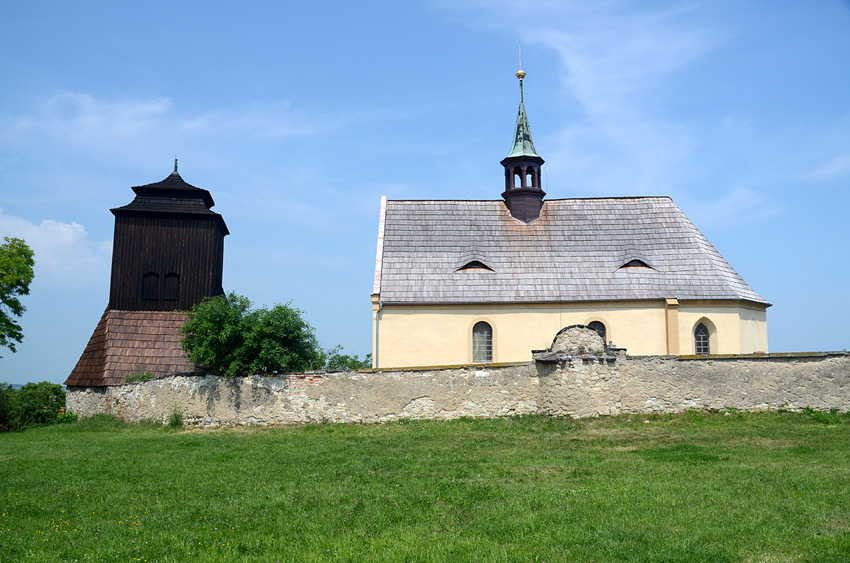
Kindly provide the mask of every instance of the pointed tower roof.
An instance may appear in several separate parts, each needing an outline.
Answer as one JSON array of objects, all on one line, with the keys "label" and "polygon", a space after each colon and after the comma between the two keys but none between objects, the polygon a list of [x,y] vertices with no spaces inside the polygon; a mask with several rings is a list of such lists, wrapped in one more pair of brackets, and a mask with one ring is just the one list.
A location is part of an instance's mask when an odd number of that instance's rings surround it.
[{"label": "pointed tower roof", "polygon": [[175,159],[174,171],[162,181],[131,188],[136,195],[132,203],[110,210],[115,216],[130,215],[152,215],[209,216],[218,222],[224,234],[230,234],[221,215],[209,209],[215,204],[209,191],[194,186],[184,181],[177,171],[177,160]]},{"label": "pointed tower roof", "polygon": [[536,153],[531,136],[523,100],[523,80],[526,74],[521,68],[515,73],[520,82],[520,104],[515,128],[513,144],[509,155],[502,160],[501,164],[505,169],[505,191],[501,194],[512,217],[527,224],[536,220],[540,217],[543,206],[543,199],[546,195],[541,186],[541,167],[545,161]]},{"label": "pointed tower roof", "polygon": [[516,157],[538,157],[533,144],[523,99],[523,79],[527,74],[521,69],[515,74],[519,78],[520,86],[520,101],[514,135],[513,144],[507,158]]}]

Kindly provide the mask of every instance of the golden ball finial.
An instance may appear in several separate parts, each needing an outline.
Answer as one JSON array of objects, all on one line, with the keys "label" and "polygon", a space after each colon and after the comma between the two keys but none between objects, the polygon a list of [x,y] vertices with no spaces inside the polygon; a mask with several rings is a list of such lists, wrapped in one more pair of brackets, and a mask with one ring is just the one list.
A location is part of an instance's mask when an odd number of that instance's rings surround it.
[{"label": "golden ball finial", "polygon": [[516,75],[519,80],[525,79],[524,78],[526,75],[525,71],[524,71],[521,69],[516,72]]}]

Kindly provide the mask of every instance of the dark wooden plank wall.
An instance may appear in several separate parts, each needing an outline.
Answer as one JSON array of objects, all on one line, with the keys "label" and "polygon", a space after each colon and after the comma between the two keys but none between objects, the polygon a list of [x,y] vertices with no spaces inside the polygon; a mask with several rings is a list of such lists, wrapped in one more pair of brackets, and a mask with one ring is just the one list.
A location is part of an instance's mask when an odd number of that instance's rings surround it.
[{"label": "dark wooden plank wall", "polygon": [[[221,294],[222,290],[224,233],[215,217],[159,216],[118,216],[115,221],[115,227],[109,308],[119,310],[160,311],[189,309],[205,297]],[[142,276],[148,272],[158,273],[159,291],[156,299],[142,299]],[[175,300],[163,299],[163,288],[165,276],[173,272],[180,276],[179,298]]]}]

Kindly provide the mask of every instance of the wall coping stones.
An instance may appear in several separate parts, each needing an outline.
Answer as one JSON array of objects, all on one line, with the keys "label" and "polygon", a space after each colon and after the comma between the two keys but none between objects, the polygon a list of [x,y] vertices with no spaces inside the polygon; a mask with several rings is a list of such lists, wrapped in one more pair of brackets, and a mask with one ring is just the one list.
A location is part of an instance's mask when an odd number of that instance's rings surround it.
[{"label": "wall coping stones", "polygon": [[[703,360],[764,360],[777,359],[800,358],[820,358],[833,357],[850,356],[850,352],[846,351],[827,351],[823,352],[801,352],[779,353],[728,354],[700,355],[689,355],[667,356],[667,357],[682,361]],[[657,356],[631,356],[631,358],[648,358]]]}]

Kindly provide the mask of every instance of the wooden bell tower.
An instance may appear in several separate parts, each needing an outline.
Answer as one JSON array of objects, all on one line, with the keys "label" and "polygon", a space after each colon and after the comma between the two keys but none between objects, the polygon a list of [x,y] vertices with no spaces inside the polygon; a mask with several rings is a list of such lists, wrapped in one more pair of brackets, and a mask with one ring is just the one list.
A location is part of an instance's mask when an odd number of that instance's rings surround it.
[{"label": "wooden bell tower", "polygon": [[111,281],[109,303],[79,360],[65,383],[69,387],[101,387],[119,384],[134,376],[159,377],[180,373],[191,373],[196,369],[181,347],[181,329],[187,319],[184,312],[207,297],[222,294],[224,238],[229,232],[221,215],[210,210],[214,203],[209,192],[186,183],[178,173],[176,159],[173,173],[160,182],[133,187],[136,197],[128,205],[110,210],[115,217]]},{"label": "wooden bell tower", "polygon": [[214,203],[209,192],[186,183],[177,172],[176,159],[174,172],[161,182],[133,187],[136,197],[130,204],[110,210],[115,217],[115,224],[109,308],[119,310],[154,311],[187,310],[206,297],[222,294],[224,238],[229,232],[221,215],[210,210]]}]

